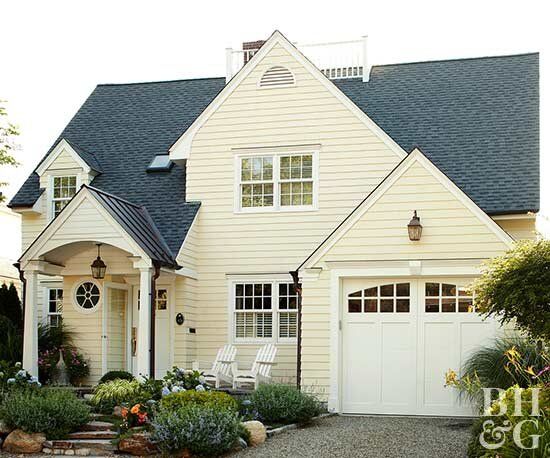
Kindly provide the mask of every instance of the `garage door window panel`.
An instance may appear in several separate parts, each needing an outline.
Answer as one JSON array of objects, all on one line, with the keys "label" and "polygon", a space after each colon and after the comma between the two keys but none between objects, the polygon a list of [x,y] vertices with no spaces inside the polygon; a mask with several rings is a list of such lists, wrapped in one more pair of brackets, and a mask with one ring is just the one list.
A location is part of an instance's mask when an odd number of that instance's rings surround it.
[{"label": "garage door window panel", "polygon": [[428,282],[425,285],[425,313],[470,313],[474,311],[474,302],[473,298],[466,288],[462,287],[455,284]]},{"label": "garage door window panel", "polygon": [[398,283],[396,284],[385,284],[357,291],[348,294],[348,313],[410,313],[410,283]]}]

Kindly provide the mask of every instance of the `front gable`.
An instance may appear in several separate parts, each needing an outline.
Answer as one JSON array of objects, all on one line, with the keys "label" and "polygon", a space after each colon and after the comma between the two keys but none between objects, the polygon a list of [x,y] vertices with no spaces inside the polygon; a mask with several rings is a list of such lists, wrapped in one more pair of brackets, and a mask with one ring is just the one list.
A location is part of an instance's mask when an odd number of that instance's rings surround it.
[{"label": "front gable", "polygon": [[[239,144],[250,146],[256,144],[277,144],[277,133],[285,135],[285,143],[318,141],[320,127],[330,128],[334,124],[333,139],[349,138],[350,132],[360,129],[367,131],[372,139],[391,151],[400,159],[407,155],[398,144],[394,141],[363,112],[293,45],[280,32],[276,31],[173,145],[170,149],[170,157],[174,162],[190,158],[191,149],[196,150],[202,148],[206,142],[211,144],[227,132],[236,130],[238,118],[247,117],[249,121],[245,130],[239,130]],[[258,138],[258,129],[266,129],[266,123],[271,124],[276,131],[272,132],[271,141]],[[340,120],[344,119],[346,127],[339,128]]]},{"label": "front gable", "polygon": [[82,188],[67,206],[63,210],[42,232],[29,247],[20,259],[22,265],[31,260],[39,258],[45,254],[61,246],[85,241],[89,241],[108,244],[119,248],[135,255],[145,255],[139,247],[91,194],[88,189]]},{"label": "front gable", "polygon": [[[426,158],[417,148],[379,185],[317,249],[302,265],[300,269],[320,267],[327,262],[387,260],[457,259],[485,259],[501,254],[512,246],[512,238],[503,230]],[[416,209],[424,230],[420,241],[409,241],[407,225]]]}]

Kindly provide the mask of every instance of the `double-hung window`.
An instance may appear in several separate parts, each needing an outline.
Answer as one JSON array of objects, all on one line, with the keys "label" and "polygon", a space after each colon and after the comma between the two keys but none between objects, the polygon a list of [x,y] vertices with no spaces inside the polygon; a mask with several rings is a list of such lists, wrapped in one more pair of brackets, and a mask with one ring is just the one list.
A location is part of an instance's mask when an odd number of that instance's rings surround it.
[{"label": "double-hung window", "polygon": [[239,157],[239,168],[238,209],[243,212],[255,210],[301,210],[314,209],[316,204],[316,168],[314,164],[316,158],[314,153],[288,154],[290,153],[255,156],[245,156]]},{"label": "double-hung window", "polygon": [[54,219],[67,204],[76,193],[77,183],[76,176],[54,176],[52,184],[52,215]]},{"label": "double-hung window", "polygon": [[59,327],[62,317],[63,303],[63,288],[47,288],[47,322],[50,327]]},{"label": "double-hung window", "polygon": [[274,342],[295,341],[297,334],[297,322],[298,294],[293,283],[283,282],[239,282],[233,284],[233,337],[236,342],[243,341],[269,341]]}]

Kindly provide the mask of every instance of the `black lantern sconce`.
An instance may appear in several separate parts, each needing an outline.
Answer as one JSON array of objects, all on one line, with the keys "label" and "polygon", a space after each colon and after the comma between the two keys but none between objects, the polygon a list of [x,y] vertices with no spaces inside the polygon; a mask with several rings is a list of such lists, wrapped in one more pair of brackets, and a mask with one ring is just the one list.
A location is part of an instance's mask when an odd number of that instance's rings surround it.
[{"label": "black lantern sconce", "polygon": [[409,239],[412,241],[418,241],[421,239],[422,231],[422,226],[420,222],[420,218],[417,215],[417,211],[415,210],[412,218],[408,224],[407,228],[408,228]]},{"label": "black lantern sconce", "polygon": [[98,255],[91,265],[92,277],[95,279],[104,279],[106,270],[107,266],[106,265],[100,257],[100,249],[101,243],[97,243],[98,251]]}]

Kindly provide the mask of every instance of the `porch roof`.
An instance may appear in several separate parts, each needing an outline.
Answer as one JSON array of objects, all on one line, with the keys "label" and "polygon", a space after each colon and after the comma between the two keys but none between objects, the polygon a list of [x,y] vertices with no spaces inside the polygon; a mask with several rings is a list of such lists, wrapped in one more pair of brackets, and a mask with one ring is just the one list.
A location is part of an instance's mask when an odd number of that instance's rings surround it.
[{"label": "porch roof", "polygon": [[173,256],[171,251],[145,207],[137,205],[111,194],[105,192],[91,186],[83,185],[103,206],[109,213],[124,229],[145,252],[154,261],[156,261],[167,267],[176,268],[180,267]]}]

